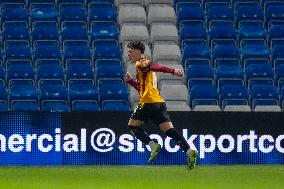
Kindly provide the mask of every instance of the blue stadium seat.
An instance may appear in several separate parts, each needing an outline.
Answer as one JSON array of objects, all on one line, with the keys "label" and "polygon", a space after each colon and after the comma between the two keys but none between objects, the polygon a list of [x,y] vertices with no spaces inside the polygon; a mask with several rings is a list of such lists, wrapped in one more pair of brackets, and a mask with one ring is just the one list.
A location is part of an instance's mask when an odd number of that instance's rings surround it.
[{"label": "blue stadium seat", "polygon": [[96,21],[98,22],[92,22],[91,25],[91,35],[92,41],[95,40],[111,39],[118,40],[119,32],[117,26],[114,22],[102,21],[104,22],[99,21],[101,22]]},{"label": "blue stadium seat", "polygon": [[81,102],[88,102],[90,103],[99,102],[99,93],[95,84],[90,80],[89,81],[83,80],[72,80],[74,81],[70,82],[69,89],[69,100],[72,105],[72,107],[74,107],[74,103]]},{"label": "blue stadium seat", "polygon": [[65,78],[64,71],[60,64],[55,60],[39,60],[37,64],[37,79],[40,84],[42,80],[60,80],[63,85]]},{"label": "blue stadium seat", "polygon": [[72,59],[89,59],[91,58],[90,49],[89,45],[87,41],[65,41],[63,45],[64,51],[64,58],[65,60]]},{"label": "blue stadium seat", "polygon": [[16,101],[12,103],[12,105],[11,110],[14,111],[39,111],[40,108],[36,101]]},{"label": "blue stadium seat", "polygon": [[[13,4],[19,4],[26,5],[27,1],[25,0],[13,0]],[[0,0],[0,4],[2,4],[2,5],[7,3],[11,3],[11,0]]]},{"label": "blue stadium seat", "polygon": [[209,53],[209,49],[207,45],[206,41],[191,41],[183,44],[182,59],[183,64],[187,59],[195,59],[199,58],[204,59],[209,59],[210,57]]},{"label": "blue stadium seat", "polygon": [[192,88],[195,85],[212,85],[214,80],[214,75],[213,70],[209,64],[199,64],[195,65],[190,65],[188,66],[186,71],[188,88]]},{"label": "blue stadium seat", "polygon": [[37,94],[36,86],[29,80],[15,80],[11,82],[10,81],[9,94],[9,98],[11,103],[13,103],[13,101],[22,100],[28,100],[37,101],[38,97],[38,92]]},{"label": "blue stadium seat", "polygon": [[11,61],[7,62],[7,81],[14,80],[26,79],[33,80],[34,82],[35,78],[35,73],[32,66],[30,61],[26,61],[22,60],[24,61]]},{"label": "blue stadium seat", "polygon": [[245,70],[248,66],[248,65],[253,64],[270,64],[270,60],[268,59],[264,59],[266,58],[262,59],[264,58],[258,58],[254,59],[248,59],[244,61],[243,66]]},{"label": "blue stadium seat", "polygon": [[75,102],[72,107],[72,111],[79,112],[94,112],[101,111],[101,109],[98,104],[97,102]]},{"label": "blue stadium seat", "polygon": [[28,24],[25,22],[18,22],[12,21],[14,22],[6,21],[8,22],[4,22],[2,27],[3,27],[2,39],[3,41],[10,40],[25,40],[29,41],[30,36],[29,35]]},{"label": "blue stadium seat", "polygon": [[239,31],[239,40],[248,39],[266,39],[266,33],[265,28],[263,24],[263,22],[251,21],[242,21],[244,22],[240,22]]},{"label": "blue stadium seat", "polygon": [[94,66],[96,67],[102,65],[121,65],[121,61],[117,59],[98,59],[95,61],[95,65]]},{"label": "blue stadium seat", "polygon": [[3,84],[1,85],[5,86],[6,76],[6,72],[5,72],[3,64],[0,64],[0,85]]},{"label": "blue stadium seat", "polygon": [[101,103],[105,100],[123,100],[128,101],[128,91],[126,85],[109,84],[105,84],[100,87],[100,103],[103,104]]},{"label": "blue stadium seat", "polygon": [[202,2],[199,0],[174,0],[174,1],[173,5],[176,12],[177,13],[179,12],[180,8],[185,7],[202,7]]},{"label": "blue stadium seat", "polygon": [[94,73],[91,65],[89,61],[87,60],[68,60],[66,64],[66,79],[67,81],[71,79],[83,79],[94,80]]},{"label": "blue stadium seat", "polygon": [[93,60],[94,62],[99,59],[116,59],[120,60],[121,58],[121,51],[120,47],[116,41],[110,40],[108,41],[95,41],[95,43],[93,43]]},{"label": "blue stadium seat", "polygon": [[217,67],[216,73],[216,77],[217,83],[218,88],[220,88],[224,85],[232,85],[243,84],[244,82],[244,75],[242,67],[238,64],[219,64]]},{"label": "blue stadium seat", "polygon": [[183,21],[188,21],[192,20],[199,21],[205,21],[205,16],[204,12],[202,8],[197,6],[192,6],[194,7],[183,7],[179,8],[179,9],[177,13],[177,22],[179,26]]},{"label": "blue stadium seat", "polygon": [[122,65],[103,65],[96,67],[95,72],[96,81],[98,82],[99,89],[103,82],[108,82],[104,80],[111,80],[112,83],[114,79],[115,80],[120,80],[117,82],[122,83],[123,83],[124,72],[121,66]]},{"label": "blue stadium seat", "polygon": [[79,3],[84,4],[85,2],[85,0],[57,0],[58,5],[59,4],[64,3]]},{"label": "blue stadium seat", "polygon": [[269,24],[268,35],[268,41],[271,48],[272,46],[272,44],[274,40],[282,40],[284,35],[284,23],[282,22],[276,22],[278,23],[273,23]]},{"label": "blue stadium seat", "polygon": [[188,66],[191,65],[204,65],[209,64],[210,60],[209,62],[209,59],[187,59],[184,63],[183,67],[184,67],[185,70],[187,70]]},{"label": "blue stadium seat", "polygon": [[243,85],[223,85],[220,89],[220,102],[223,110],[226,105],[249,105],[249,96],[247,88]]},{"label": "blue stadium seat", "polygon": [[30,16],[31,22],[40,21],[58,21],[58,15],[56,7],[55,9],[55,4],[53,4],[47,3],[49,4],[41,3],[37,3],[35,4],[31,4],[30,9]]},{"label": "blue stadium seat", "polygon": [[130,107],[128,102],[127,101],[115,100],[106,100],[102,102],[102,111],[117,112],[117,111],[122,112],[128,112],[130,111]]},{"label": "blue stadium seat", "polygon": [[111,3],[92,3],[90,4],[89,5],[89,18],[90,22],[97,21],[108,21],[116,23],[117,21],[117,16],[116,9],[115,9],[113,4]]},{"label": "blue stadium seat", "polygon": [[278,104],[279,95],[277,89],[274,85],[253,85],[251,89],[251,99],[252,108],[253,108],[257,105],[278,105],[279,103]]},{"label": "blue stadium seat", "polygon": [[62,41],[69,40],[88,40],[88,35],[87,26],[85,22],[78,21],[74,22],[69,22],[69,21],[67,22],[63,22],[62,24],[61,39]]},{"label": "blue stadium seat", "polygon": [[210,27],[209,35],[210,45],[213,40],[217,41],[218,40],[232,40],[237,41],[238,34],[233,22],[221,21],[213,21],[215,22],[211,22]]},{"label": "blue stadium seat", "polygon": [[61,53],[58,41],[36,41],[34,44],[34,58],[35,60],[42,59],[57,59],[61,60]]},{"label": "blue stadium seat", "polygon": [[8,96],[8,94],[6,90],[5,85],[3,83],[1,84],[0,85],[0,111],[2,111],[2,107],[1,106],[4,105],[5,107],[5,101],[7,106]]},{"label": "blue stadium seat", "polygon": [[274,75],[271,64],[250,64],[247,66],[246,73],[246,79],[249,87],[251,87],[253,85],[274,84]]},{"label": "blue stadium seat", "polygon": [[29,44],[29,42],[27,41],[17,40],[19,41],[5,41],[4,46],[6,54],[5,60],[18,59],[26,59],[31,60],[32,56],[31,51]]},{"label": "blue stadium seat", "polygon": [[8,106],[7,101],[4,101],[0,100],[0,109],[1,113],[3,111],[8,111],[9,110]]},{"label": "blue stadium seat", "polygon": [[41,111],[56,112],[70,112],[70,108],[66,102],[64,101],[46,101],[42,103],[41,107]]},{"label": "blue stadium seat", "polygon": [[275,21],[283,21],[284,17],[284,4],[280,5],[270,4],[272,5],[266,6],[265,15],[265,20],[268,25],[270,23],[268,22]]},{"label": "blue stadium seat", "polygon": [[60,5],[60,20],[61,22],[68,21],[87,21],[87,15],[85,10],[84,5],[83,3],[80,3],[72,1],[72,2],[73,3],[69,2],[71,4],[67,4],[65,3]]},{"label": "blue stadium seat", "polygon": [[8,6],[4,6],[2,10],[2,16],[1,18],[2,22],[9,21],[23,21],[28,22],[28,13],[27,9],[18,4],[11,4]]},{"label": "blue stadium seat", "polygon": [[32,4],[37,4],[42,3],[47,4],[51,4],[55,5],[57,1],[58,0],[27,0],[29,6]]},{"label": "blue stadium seat", "polygon": [[53,101],[51,100],[63,101],[68,102],[68,93],[66,87],[64,85],[60,85],[44,84],[46,85],[42,85],[41,84],[40,89],[39,99],[42,105],[44,101]]},{"label": "blue stadium seat", "polygon": [[212,57],[212,61],[214,62],[218,59],[240,59],[240,53],[239,48],[232,42],[233,43],[229,42],[230,43],[218,43],[214,44],[213,42]]},{"label": "blue stadium seat", "polygon": [[251,58],[263,58],[268,59],[270,56],[270,51],[267,45],[266,45],[264,40],[244,40],[241,42],[242,58],[243,60]]},{"label": "blue stadium seat", "polygon": [[219,5],[218,4],[213,6],[208,7],[207,16],[207,24],[208,24],[212,21],[234,21],[234,12],[232,8],[231,7]]},{"label": "blue stadium seat", "polygon": [[192,39],[207,40],[207,32],[203,22],[184,22],[184,23],[180,25],[180,43],[182,44],[184,40]]},{"label": "blue stadium seat", "polygon": [[193,108],[197,105],[218,105],[218,94],[217,89],[215,86],[211,85],[196,85],[192,87],[189,92],[189,103],[191,108]]},{"label": "blue stadium seat", "polygon": [[263,21],[264,17],[262,10],[263,9],[259,6],[255,6],[254,4],[249,5],[248,3],[247,5],[243,5],[238,7],[237,9],[236,16],[236,23],[238,24],[240,21],[247,20]]},{"label": "blue stadium seat", "polygon": [[59,32],[58,27],[56,22],[50,21],[52,22],[46,21],[41,21],[33,23],[32,28],[31,36],[32,40],[32,41],[41,40],[55,40],[59,41]]},{"label": "blue stadium seat", "polygon": [[284,86],[284,64],[278,64],[275,68],[275,81],[277,84],[279,89],[283,88],[281,87]]}]

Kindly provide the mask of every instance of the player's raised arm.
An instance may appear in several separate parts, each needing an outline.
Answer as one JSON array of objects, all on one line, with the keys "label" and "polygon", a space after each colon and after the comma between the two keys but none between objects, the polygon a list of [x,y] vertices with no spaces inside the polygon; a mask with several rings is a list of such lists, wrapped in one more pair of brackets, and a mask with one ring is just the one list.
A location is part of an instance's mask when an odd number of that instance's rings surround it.
[{"label": "player's raised arm", "polygon": [[139,91],[138,85],[136,81],[132,78],[129,72],[128,71],[125,75],[124,79],[126,83],[127,83],[133,87],[138,91]]},{"label": "player's raised arm", "polygon": [[160,65],[162,64],[153,63],[151,64],[150,65],[150,70],[156,72],[170,73],[174,75],[182,77],[184,74],[182,69],[173,69],[166,66]]}]

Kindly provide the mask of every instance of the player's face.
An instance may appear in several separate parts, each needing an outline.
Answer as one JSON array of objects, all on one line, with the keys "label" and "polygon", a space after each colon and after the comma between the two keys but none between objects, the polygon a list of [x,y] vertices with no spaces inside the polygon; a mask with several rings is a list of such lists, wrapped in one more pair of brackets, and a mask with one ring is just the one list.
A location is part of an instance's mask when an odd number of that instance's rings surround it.
[{"label": "player's face", "polygon": [[129,59],[130,59],[131,63],[135,63],[137,61],[141,59],[141,51],[140,50],[128,48],[128,51],[127,51]]}]

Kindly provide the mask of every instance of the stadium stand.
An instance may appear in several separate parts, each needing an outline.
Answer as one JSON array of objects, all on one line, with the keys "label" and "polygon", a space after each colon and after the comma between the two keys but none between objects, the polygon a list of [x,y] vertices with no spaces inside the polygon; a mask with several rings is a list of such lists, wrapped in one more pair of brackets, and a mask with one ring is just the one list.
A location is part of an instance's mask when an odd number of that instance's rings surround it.
[{"label": "stadium stand", "polygon": [[[133,76],[136,68],[128,62],[126,43],[132,40],[142,40],[146,46],[145,55],[155,62],[174,68],[182,68],[185,73],[184,79],[161,73],[157,74],[159,88],[165,97],[169,110],[182,111],[278,111],[284,110],[284,44],[283,40],[284,32],[283,16],[284,6],[282,1],[254,0],[248,1],[238,0],[95,0],[1,0],[1,38],[0,97],[0,111],[14,110],[22,111],[130,111],[138,102],[137,92],[126,85],[123,80],[124,72],[129,71]],[[172,93],[176,87],[181,87],[179,95]]]}]

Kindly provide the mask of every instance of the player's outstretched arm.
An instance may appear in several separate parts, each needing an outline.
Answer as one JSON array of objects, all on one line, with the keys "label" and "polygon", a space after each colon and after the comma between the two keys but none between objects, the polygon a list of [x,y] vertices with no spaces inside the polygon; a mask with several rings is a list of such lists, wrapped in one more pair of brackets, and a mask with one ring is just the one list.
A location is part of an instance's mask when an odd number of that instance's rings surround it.
[{"label": "player's outstretched arm", "polygon": [[124,79],[126,83],[127,83],[133,87],[138,91],[139,91],[138,85],[136,81],[132,78],[129,72],[128,71],[125,75]]},{"label": "player's outstretched arm", "polygon": [[150,70],[156,72],[170,73],[174,75],[182,77],[184,74],[182,69],[173,69],[163,65],[155,63],[152,63],[150,66]]}]

